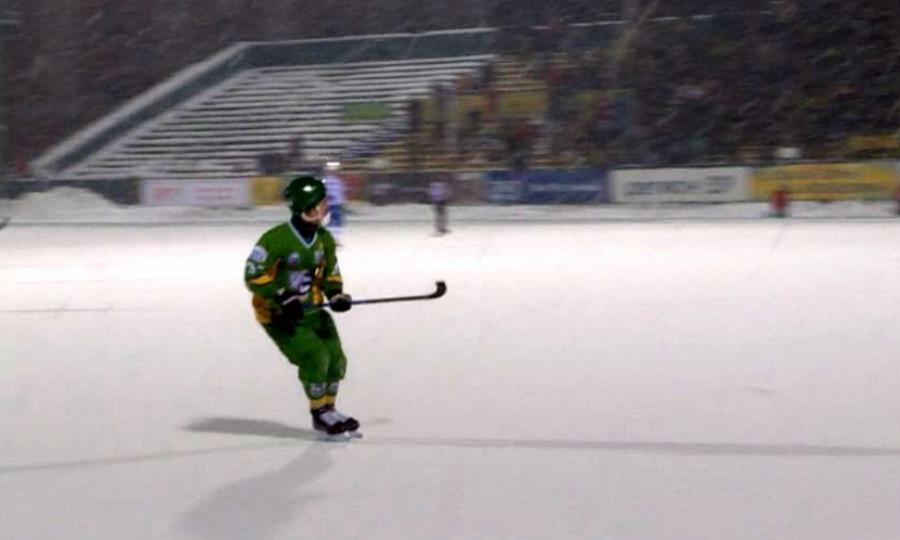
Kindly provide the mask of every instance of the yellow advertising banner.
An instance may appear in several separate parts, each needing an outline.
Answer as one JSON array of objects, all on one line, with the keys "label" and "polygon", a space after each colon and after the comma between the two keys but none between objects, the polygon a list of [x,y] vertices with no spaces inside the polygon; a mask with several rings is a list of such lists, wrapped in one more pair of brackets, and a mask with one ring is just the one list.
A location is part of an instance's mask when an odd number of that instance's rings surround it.
[{"label": "yellow advertising banner", "polygon": [[284,202],[282,191],[284,187],[284,183],[283,179],[277,176],[257,176],[250,179],[250,197],[252,204],[258,206],[280,204]]},{"label": "yellow advertising banner", "polygon": [[847,142],[847,150],[854,153],[885,151],[895,151],[900,149],[900,135],[896,134],[884,134],[882,135],[859,135],[850,137]]},{"label": "yellow advertising banner", "polygon": [[819,201],[853,199],[885,199],[892,198],[900,181],[896,167],[893,163],[873,162],[869,163],[805,164],[769,167],[754,169],[751,178],[751,193],[756,200],[769,200],[773,191],[782,186],[788,189],[792,200],[815,200]]}]

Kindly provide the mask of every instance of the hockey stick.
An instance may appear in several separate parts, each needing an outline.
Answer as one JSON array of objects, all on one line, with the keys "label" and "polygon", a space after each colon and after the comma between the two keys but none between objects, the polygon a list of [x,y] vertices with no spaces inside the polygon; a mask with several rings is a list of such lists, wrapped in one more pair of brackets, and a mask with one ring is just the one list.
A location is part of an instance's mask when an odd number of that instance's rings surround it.
[{"label": "hockey stick", "polygon": [[[447,288],[445,281],[435,281],[436,288],[432,293],[421,295],[387,297],[363,299],[358,300],[353,299],[351,304],[352,306],[368,304],[426,300],[430,300],[440,298],[446,293]],[[330,303],[325,303],[319,306],[314,307],[330,307]]]}]

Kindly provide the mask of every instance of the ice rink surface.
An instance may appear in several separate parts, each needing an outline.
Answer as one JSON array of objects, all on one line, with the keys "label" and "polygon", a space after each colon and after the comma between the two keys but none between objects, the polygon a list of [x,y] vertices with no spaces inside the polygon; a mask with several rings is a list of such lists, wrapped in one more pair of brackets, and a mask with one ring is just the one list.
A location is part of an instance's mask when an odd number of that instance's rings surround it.
[{"label": "ice rink surface", "polygon": [[254,322],[242,278],[243,262],[266,223],[139,226],[11,226],[0,232],[0,538],[31,540],[82,539],[472,539],[719,540],[724,539],[897,540],[900,525],[900,220],[743,220],[715,222],[700,220],[677,222],[454,222],[452,235],[433,237],[428,221],[351,223],[339,254],[347,291],[358,297],[429,292],[437,278],[448,281],[448,295],[432,302],[362,306],[336,316],[350,364],[338,405],[362,421],[365,438],[345,445],[316,441],[294,371]]}]

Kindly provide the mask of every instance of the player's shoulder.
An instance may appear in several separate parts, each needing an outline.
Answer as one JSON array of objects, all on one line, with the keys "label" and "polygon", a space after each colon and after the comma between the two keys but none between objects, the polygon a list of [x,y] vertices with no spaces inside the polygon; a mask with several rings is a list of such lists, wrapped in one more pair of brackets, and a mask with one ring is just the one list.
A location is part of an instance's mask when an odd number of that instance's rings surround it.
[{"label": "player's shoulder", "polygon": [[262,241],[270,241],[282,238],[291,234],[289,222],[286,222],[273,226],[263,233],[260,239]]},{"label": "player's shoulder", "polygon": [[283,223],[270,228],[263,233],[256,242],[256,246],[262,247],[267,251],[273,253],[283,249],[285,245],[290,243],[290,227],[288,223]]}]

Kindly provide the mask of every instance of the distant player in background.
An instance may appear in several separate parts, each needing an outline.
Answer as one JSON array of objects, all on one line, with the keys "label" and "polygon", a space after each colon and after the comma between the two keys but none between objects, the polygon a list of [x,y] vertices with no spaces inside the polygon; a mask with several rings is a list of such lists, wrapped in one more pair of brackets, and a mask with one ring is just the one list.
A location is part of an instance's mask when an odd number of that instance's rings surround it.
[{"label": "distant player in background", "polygon": [[771,194],[771,203],[773,215],[774,217],[783,218],[787,217],[790,200],[790,191],[786,185],[781,185]]},{"label": "distant player in background", "polygon": [[283,192],[293,214],[288,222],[271,228],[257,241],[245,264],[245,285],[253,293],[252,304],[257,320],[287,359],[298,368],[298,376],[309,402],[313,428],[331,437],[342,438],[355,435],[359,426],[358,421],[339,412],[335,406],[339,385],[345,374],[346,360],[335,324],[331,316],[322,305],[327,296],[332,312],[348,311],[352,305],[351,296],[343,292],[343,283],[337,259],[334,238],[321,224],[326,215],[326,188],[319,179],[309,176],[298,176],[290,180]]},{"label": "distant player in background", "polygon": [[447,206],[450,196],[449,186],[445,180],[441,178],[437,178],[429,184],[429,198],[434,210],[435,218],[435,231],[437,235],[442,235],[449,232],[448,225]]},{"label": "distant player in background", "polygon": [[325,175],[323,179],[327,193],[327,207],[329,215],[328,228],[338,241],[338,245],[340,245],[340,237],[344,222],[345,187],[343,181],[338,174],[340,167],[339,162],[328,162],[325,166]]}]

